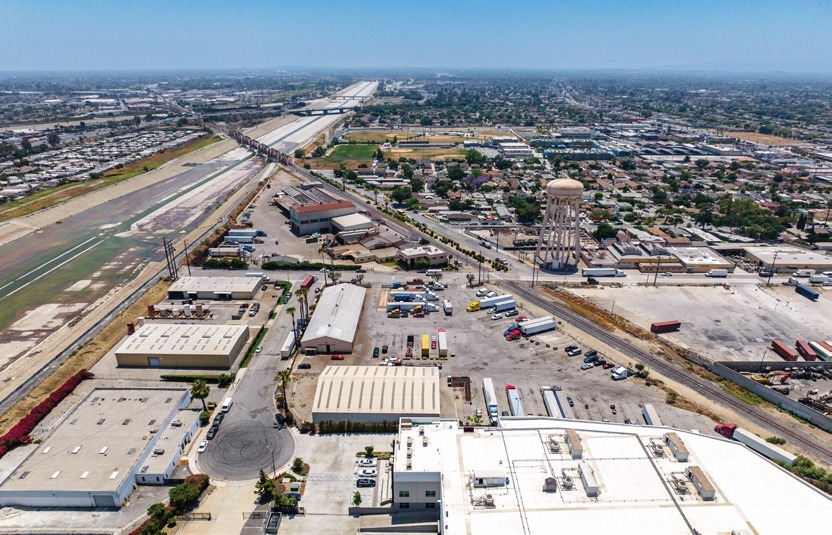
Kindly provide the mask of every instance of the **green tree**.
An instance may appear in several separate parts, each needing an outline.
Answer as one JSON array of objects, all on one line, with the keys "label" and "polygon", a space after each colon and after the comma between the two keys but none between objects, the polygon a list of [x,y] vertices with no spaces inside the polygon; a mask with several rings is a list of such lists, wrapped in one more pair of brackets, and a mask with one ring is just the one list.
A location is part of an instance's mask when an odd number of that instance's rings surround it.
[{"label": "green tree", "polygon": [[694,163],[698,170],[701,171],[705,169],[709,166],[710,162],[706,159],[702,158],[703,159],[697,159]]},{"label": "green tree", "polygon": [[190,390],[190,393],[193,398],[198,399],[202,402],[203,407],[203,411],[207,411],[207,407],[205,401],[210,393],[210,388],[206,381],[202,379],[195,379]]},{"label": "green tree", "polygon": [[447,175],[450,180],[461,180],[465,177],[465,173],[463,169],[458,165],[454,165],[447,168]]},{"label": "green tree", "polygon": [[359,491],[355,491],[355,492],[352,499],[352,505],[356,507],[360,506],[363,500],[361,495]]},{"label": "green tree", "polygon": [[284,413],[288,413],[289,408],[288,405],[288,398],[287,385],[291,379],[291,372],[285,369],[278,372],[277,373],[274,378],[281,383],[281,390],[283,401],[283,409]]},{"label": "green tree", "polygon": [[430,262],[425,258],[417,258],[415,262],[415,268],[420,271],[426,270],[430,268]]},{"label": "green tree", "polygon": [[801,213],[796,224],[796,228],[802,231],[805,230],[807,220],[807,216],[805,212],[804,212],[802,213]]},{"label": "green tree", "polygon": [[255,492],[262,501],[268,500],[272,500],[276,490],[276,486],[274,480],[272,479],[261,469],[259,472],[259,477],[255,487]]},{"label": "green tree", "polygon": [[358,180],[358,175],[356,171],[350,169],[350,170],[346,171],[344,175],[345,180],[352,182]]},{"label": "green tree", "polygon": [[616,237],[618,232],[615,228],[610,225],[606,223],[601,223],[592,234],[595,239],[599,241],[605,239],[612,238]]},{"label": "green tree", "polygon": [[61,140],[59,134],[55,132],[50,132],[47,137],[47,141],[50,146],[55,147],[59,145]]},{"label": "green tree", "polygon": [[468,282],[469,287],[471,287],[473,286],[473,282],[475,278],[476,277],[472,274],[470,273],[466,275],[466,278]]},{"label": "green tree", "polygon": [[392,190],[390,196],[392,199],[398,203],[402,203],[408,199],[412,197],[412,191],[410,187],[397,187]]},{"label": "green tree", "polygon": [[372,445],[367,445],[369,446],[365,446],[365,456],[367,457],[371,457],[373,456],[374,448]]},{"label": "green tree", "polygon": [[299,457],[295,457],[292,463],[292,470],[296,473],[298,473],[302,472],[304,463],[303,459]]},{"label": "green tree", "polygon": [[304,149],[299,148],[294,151],[294,157],[298,159],[304,158],[305,154],[303,150]]},{"label": "green tree", "polygon": [[170,501],[178,510],[182,510],[194,503],[202,492],[196,487],[186,483],[182,483],[174,487],[169,490],[169,497]]},{"label": "green tree", "polygon": [[314,150],[313,149],[312,156],[318,158],[322,157],[326,154],[326,150],[323,146],[319,145]]}]

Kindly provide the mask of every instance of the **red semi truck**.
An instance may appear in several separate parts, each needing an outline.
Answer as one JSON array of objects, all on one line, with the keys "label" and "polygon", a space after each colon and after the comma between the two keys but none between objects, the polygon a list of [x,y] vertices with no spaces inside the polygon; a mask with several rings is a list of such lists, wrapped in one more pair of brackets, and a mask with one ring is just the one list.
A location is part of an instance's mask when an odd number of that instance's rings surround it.
[{"label": "red semi truck", "polygon": [[790,361],[796,361],[798,358],[798,353],[793,349],[780,340],[774,340],[771,344],[771,349],[785,360]]},{"label": "red semi truck", "polygon": [[681,322],[677,320],[669,320],[671,321],[656,322],[651,324],[650,331],[653,333],[662,333],[674,331],[680,329],[681,325]]}]

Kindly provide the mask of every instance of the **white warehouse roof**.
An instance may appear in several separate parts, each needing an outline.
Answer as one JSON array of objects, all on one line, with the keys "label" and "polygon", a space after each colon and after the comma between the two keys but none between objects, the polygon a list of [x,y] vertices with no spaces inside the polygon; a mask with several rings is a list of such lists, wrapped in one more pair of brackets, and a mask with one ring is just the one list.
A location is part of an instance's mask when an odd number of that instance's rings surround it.
[{"label": "white warehouse roof", "polygon": [[145,323],[133,334],[128,336],[116,350],[116,355],[142,355],[151,354],[155,355],[174,354],[201,355],[227,355],[231,353],[240,337],[247,336],[248,327],[244,325],[182,324],[161,324]]},{"label": "white warehouse roof", "polygon": [[[586,534],[741,534],[828,533],[832,502],[825,494],[740,443],[695,432],[659,427],[530,417],[520,418],[501,418],[501,428],[484,427],[465,433],[456,420],[417,418],[401,420],[394,460],[394,484],[434,481],[441,486],[441,514],[445,535],[525,533],[530,535],[562,532]],[[502,470],[506,478],[497,488],[471,488],[471,476]],[[687,461],[678,461],[662,440],[667,432],[675,432],[690,454]],[[584,449],[578,458],[573,458],[567,446],[566,430],[575,430]],[[712,501],[702,497],[687,471],[705,479],[704,490],[715,491]],[[579,466],[593,476],[586,479],[598,485],[598,495],[593,497],[579,475]],[[493,507],[480,504],[487,493],[493,495]],[[423,440],[432,447],[415,447],[405,455],[409,443],[421,444]],[[547,480],[556,480],[557,489],[546,489]]]},{"label": "white warehouse roof", "polygon": [[366,293],[366,289],[358,285],[344,283],[325,288],[322,293],[302,340],[302,344],[313,343],[317,340],[326,338],[353,343]]},{"label": "white warehouse roof", "polygon": [[168,290],[169,293],[179,292],[188,293],[201,293],[205,292],[222,293],[238,293],[255,292],[262,281],[259,277],[241,277],[181,277],[172,284]]},{"label": "white warehouse roof", "polygon": [[434,367],[388,366],[328,366],[319,377],[313,405],[313,413],[344,414],[392,414],[439,415],[440,394],[438,370]]}]

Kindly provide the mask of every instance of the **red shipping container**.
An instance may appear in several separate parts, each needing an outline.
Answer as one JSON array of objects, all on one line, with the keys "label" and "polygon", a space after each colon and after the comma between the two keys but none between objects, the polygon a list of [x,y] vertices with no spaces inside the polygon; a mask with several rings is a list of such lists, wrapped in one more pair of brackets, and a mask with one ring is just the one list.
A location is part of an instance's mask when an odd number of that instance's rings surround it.
[{"label": "red shipping container", "polygon": [[774,340],[771,344],[772,350],[785,360],[790,361],[796,361],[798,357],[798,353],[793,349],[781,341],[779,340]]},{"label": "red shipping container", "polygon": [[817,354],[805,340],[797,340],[795,346],[798,353],[807,361],[813,361],[817,360]]},{"label": "red shipping container", "polygon": [[681,322],[677,320],[669,320],[671,321],[658,322],[652,323],[650,329],[652,333],[661,333],[673,331],[678,330],[681,326]]}]

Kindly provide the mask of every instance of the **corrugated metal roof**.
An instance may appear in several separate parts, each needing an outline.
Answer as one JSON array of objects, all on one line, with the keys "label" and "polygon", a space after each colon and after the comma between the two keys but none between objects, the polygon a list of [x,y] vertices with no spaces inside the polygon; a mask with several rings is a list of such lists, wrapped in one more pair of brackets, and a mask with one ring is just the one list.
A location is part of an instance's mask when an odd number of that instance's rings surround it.
[{"label": "corrugated metal roof", "polygon": [[328,366],[319,378],[313,405],[313,412],[324,413],[363,413],[372,414],[385,413],[423,415],[439,415],[439,376],[436,367],[344,366]]},{"label": "corrugated metal roof", "polygon": [[313,315],[302,340],[302,344],[314,344],[316,340],[323,338],[330,338],[353,343],[366,293],[366,288],[346,283],[325,288],[317,304]]}]

